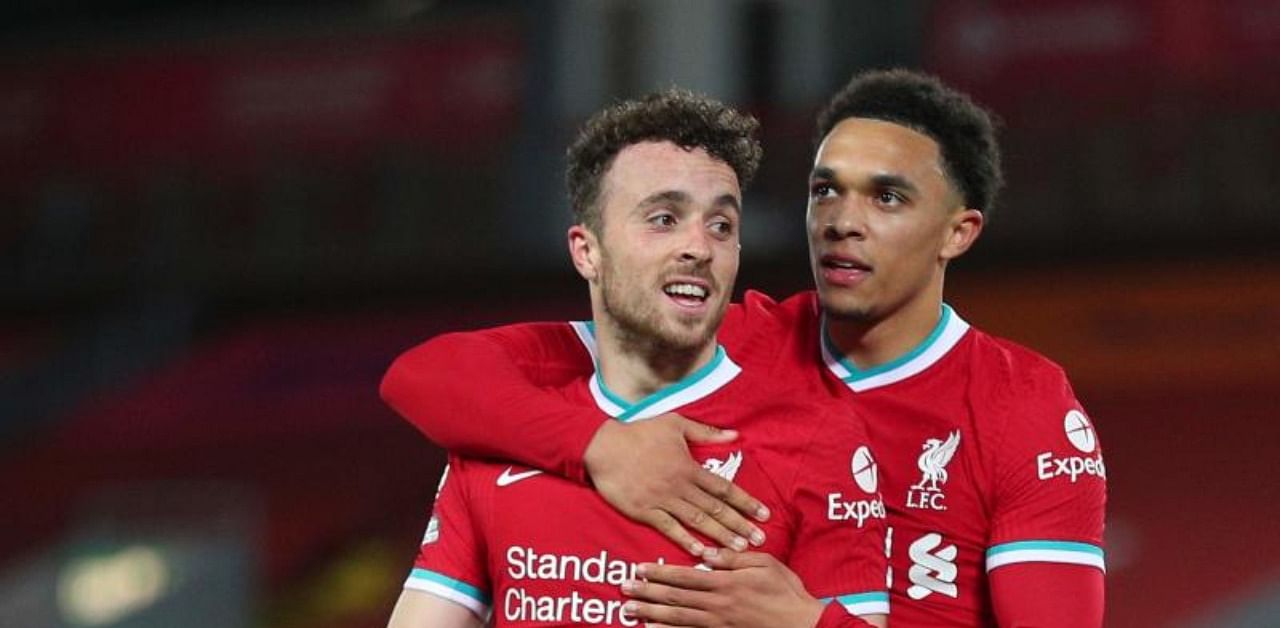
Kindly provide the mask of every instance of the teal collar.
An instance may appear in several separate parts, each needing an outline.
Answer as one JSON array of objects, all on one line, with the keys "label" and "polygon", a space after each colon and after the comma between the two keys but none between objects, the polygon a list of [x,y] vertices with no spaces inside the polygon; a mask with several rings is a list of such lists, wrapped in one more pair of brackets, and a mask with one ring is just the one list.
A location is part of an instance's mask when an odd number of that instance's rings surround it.
[{"label": "teal collar", "polygon": [[596,403],[607,414],[623,422],[649,418],[672,411],[680,407],[709,396],[731,381],[741,372],[741,368],[730,359],[722,346],[717,345],[715,354],[709,363],[677,382],[672,383],[634,403],[628,402],[607,388],[598,369],[598,355],[593,322],[572,322],[571,325],[597,365],[597,369],[590,380],[589,387]]},{"label": "teal collar", "polygon": [[970,327],[950,306],[942,304],[940,320],[935,327],[921,343],[903,355],[882,365],[861,370],[841,353],[832,340],[828,332],[826,316],[822,317],[821,328],[822,357],[828,369],[855,392],[861,392],[901,381],[925,370],[945,356],[961,339]]}]

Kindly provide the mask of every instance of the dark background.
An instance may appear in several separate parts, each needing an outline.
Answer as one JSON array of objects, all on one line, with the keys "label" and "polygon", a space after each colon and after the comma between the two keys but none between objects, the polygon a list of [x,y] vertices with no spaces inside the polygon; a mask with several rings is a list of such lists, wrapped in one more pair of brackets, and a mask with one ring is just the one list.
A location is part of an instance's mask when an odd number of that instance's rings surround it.
[{"label": "dark background", "polygon": [[950,269],[949,301],[972,323],[1033,346],[1066,366],[1104,441],[1110,481],[1108,544],[1109,626],[1280,626],[1277,456],[1280,359],[1280,3],[1273,0],[874,1],[869,0],[247,1],[15,0],[0,5],[0,613],[4,626],[366,627],[384,625],[424,527],[442,455],[377,400],[377,379],[396,353],[442,330],[588,315],[585,291],[565,256],[561,153],[577,123],[605,103],[676,83],[740,105],[763,120],[766,159],[747,201],[740,284],[783,296],[809,285],[802,218],[815,111],[857,69],[894,66],[927,68],[999,113],[1009,186],[978,247]]}]

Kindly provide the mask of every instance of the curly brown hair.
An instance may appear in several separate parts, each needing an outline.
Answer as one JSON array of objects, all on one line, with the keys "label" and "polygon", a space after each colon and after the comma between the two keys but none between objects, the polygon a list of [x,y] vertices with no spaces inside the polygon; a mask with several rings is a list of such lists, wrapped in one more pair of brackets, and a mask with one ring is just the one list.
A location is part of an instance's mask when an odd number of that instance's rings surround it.
[{"label": "curly brown hair", "polygon": [[1003,185],[1000,150],[995,135],[995,116],[977,104],[968,96],[951,88],[935,77],[924,73],[903,69],[866,71],[855,75],[829,102],[818,118],[818,143],[842,120],[853,117],[875,119],[899,124],[928,136],[939,145],[944,168],[949,180],[961,194],[967,207],[980,210],[989,215],[994,208],[998,192]]},{"label": "curly brown hair", "polygon": [[679,88],[669,88],[637,99],[620,102],[597,113],[585,123],[567,152],[568,164],[566,178],[570,202],[577,222],[599,234],[602,223],[599,202],[602,180],[619,152],[630,145],[648,141],[668,141],[688,150],[700,148],[730,166],[736,173],[740,187],[745,190],[757,170],[763,152],[757,137],[759,123],[754,117],[740,112],[716,100]]}]

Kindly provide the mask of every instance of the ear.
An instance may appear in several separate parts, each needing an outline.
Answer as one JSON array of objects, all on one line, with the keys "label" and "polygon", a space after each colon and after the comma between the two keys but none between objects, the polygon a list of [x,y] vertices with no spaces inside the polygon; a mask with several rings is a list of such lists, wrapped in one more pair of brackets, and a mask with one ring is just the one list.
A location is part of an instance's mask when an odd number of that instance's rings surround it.
[{"label": "ear", "polygon": [[592,230],[581,224],[575,224],[567,230],[567,243],[571,259],[575,268],[581,276],[589,282],[593,282],[598,279],[600,266],[600,246],[596,235]]},{"label": "ear", "polygon": [[984,215],[978,209],[962,208],[953,215],[949,223],[946,237],[939,255],[941,261],[948,261],[964,254],[978,238],[984,226]]}]

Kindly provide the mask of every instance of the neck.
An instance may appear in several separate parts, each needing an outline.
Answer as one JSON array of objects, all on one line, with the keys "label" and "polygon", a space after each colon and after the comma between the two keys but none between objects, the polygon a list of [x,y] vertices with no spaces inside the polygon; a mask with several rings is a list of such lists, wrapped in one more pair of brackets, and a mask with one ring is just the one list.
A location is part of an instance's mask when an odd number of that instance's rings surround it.
[{"label": "neck", "polygon": [[942,287],[940,281],[936,288],[921,294],[914,300],[884,315],[862,319],[827,315],[827,330],[831,340],[839,352],[861,369],[874,368],[899,358],[921,344],[936,327],[940,320],[942,301]]},{"label": "neck", "polygon": [[596,341],[600,376],[610,391],[630,402],[635,402],[685,378],[706,365],[715,357],[717,346],[714,339],[702,346],[694,348],[674,348],[658,342],[637,342],[625,338],[605,322],[596,318]]}]

